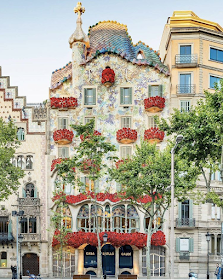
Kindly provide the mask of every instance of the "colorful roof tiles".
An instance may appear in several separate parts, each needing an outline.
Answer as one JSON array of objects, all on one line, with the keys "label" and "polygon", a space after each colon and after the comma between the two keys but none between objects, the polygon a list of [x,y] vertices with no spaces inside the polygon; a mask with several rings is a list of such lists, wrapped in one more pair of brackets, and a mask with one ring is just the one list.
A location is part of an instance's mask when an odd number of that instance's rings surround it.
[{"label": "colorful roof tiles", "polygon": [[[132,40],[127,31],[127,26],[116,22],[117,21],[104,21],[98,23],[95,25],[90,27],[88,35],[90,42],[90,48],[88,48],[88,54],[86,59],[83,63],[84,65],[101,54],[107,53],[111,53],[119,55],[123,58],[135,64],[140,65],[147,65],[153,67],[166,75],[169,75],[169,71],[167,67],[160,60],[159,54],[151,48],[140,41],[135,45],[133,45]],[[71,77],[72,71],[72,66],[70,62],[66,67],[58,71],[53,72],[51,83],[51,87],[52,89],[57,87],[64,82],[64,79],[67,80],[67,77]],[[142,54],[142,59],[136,59],[139,52]]]}]

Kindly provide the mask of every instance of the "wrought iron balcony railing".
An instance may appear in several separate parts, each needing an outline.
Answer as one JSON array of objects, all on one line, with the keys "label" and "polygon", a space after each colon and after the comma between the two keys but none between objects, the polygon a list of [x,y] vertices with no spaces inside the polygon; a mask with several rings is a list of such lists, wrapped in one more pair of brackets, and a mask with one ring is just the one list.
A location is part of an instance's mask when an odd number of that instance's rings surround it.
[{"label": "wrought iron balcony railing", "polygon": [[177,85],[177,94],[195,94],[195,84],[179,84],[181,85]]},{"label": "wrought iron balcony railing", "polygon": [[186,251],[184,252],[180,252],[179,259],[182,260],[189,260],[190,258],[190,253]]},{"label": "wrought iron balcony railing", "polygon": [[176,221],[176,227],[195,227],[195,218],[180,218],[182,219],[177,218]]},{"label": "wrought iron balcony railing", "polygon": [[175,60],[176,66],[181,67],[196,67],[198,62],[198,58],[197,54],[186,55],[182,55],[178,54],[175,56]]}]

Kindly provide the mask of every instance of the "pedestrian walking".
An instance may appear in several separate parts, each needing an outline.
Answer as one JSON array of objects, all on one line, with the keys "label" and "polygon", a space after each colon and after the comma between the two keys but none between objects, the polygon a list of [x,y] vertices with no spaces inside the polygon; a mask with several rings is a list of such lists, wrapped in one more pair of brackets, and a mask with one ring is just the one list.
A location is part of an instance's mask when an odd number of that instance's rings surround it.
[{"label": "pedestrian walking", "polygon": [[218,262],[216,268],[214,275],[215,273],[216,279],[221,279],[221,266],[220,268]]},{"label": "pedestrian walking", "polygon": [[11,265],[12,277],[12,279],[17,279],[17,266],[16,265],[14,266]]}]

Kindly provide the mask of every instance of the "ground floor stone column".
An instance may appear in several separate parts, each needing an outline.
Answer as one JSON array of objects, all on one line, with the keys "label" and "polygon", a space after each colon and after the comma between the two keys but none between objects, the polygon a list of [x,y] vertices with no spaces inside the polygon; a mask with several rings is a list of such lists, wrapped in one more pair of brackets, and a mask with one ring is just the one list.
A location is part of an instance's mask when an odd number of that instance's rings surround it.
[{"label": "ground floor stone column", "polygon": [[78,266],[77,270],[77,274],[84,274],[84,251],[85,250],[81,249],[76,250],[78,251],[78,257],[77,268]]},{"label": "ground floor stone column", "polygon": [[139,256],[139,250],[137,249],[133,249],[133,274],[139,275],[139,265],[140,261]]},{"label": "ground floor stone column", "polygon": [[115,247],[115,276],[118,277],[119,273],[119,248]]}]

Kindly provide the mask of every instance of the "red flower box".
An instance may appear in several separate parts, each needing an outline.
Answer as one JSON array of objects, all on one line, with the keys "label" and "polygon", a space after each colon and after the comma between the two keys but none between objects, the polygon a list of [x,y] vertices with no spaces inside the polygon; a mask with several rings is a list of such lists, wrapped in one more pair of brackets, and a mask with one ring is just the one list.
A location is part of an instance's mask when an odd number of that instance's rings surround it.
[{"label": "red flower box", "polygon": [[84,160],[81,165],[80,169],[82,173],[86,173],[86,174],[90,173],[91,169],[93,170],[91,171],[99,171],[100,169],[100,167],[96,164],[95,164],[93,160],[89,159],[85,160]]},{"label": "red flower box", "polygon": [[146,99],[144,99],[144,106],[145,110],[153,113],[156,112],[162,111],[165,106],[165,98],[158,96],[154,96],[156,97],[150,97]]},{"label": "red flower box", "polygon": [[[90,138],[90,136],[87,136],[84,138],[84,135],[80,135],[80,138],[83,143],[84,139],[86,139],[85,140]],[[99,136],[102,134],[96,130],[95,130],[93,135],[97,135]]]},{"label": "red flower box", "polygon": [[[60,164],[61,164],[62,161],[68,159],[66,158],[59,158],[52,160],[51,169],[52,172],[56,167],[57,169],[57,165]],[[74,166],[72,169],[74,172],[76,171]]]},{"label": "red flower box", "polygon": [[101,83],[105,85],[107,87],[109,87],[114,83],[115,79],[115,73],[111,68],[107,68],[102,71],[102,76]]},{"label": "red flower box", "polygon": [[144,138],[145,142],[146,140],[150,142],[151,143],[155,143],[155,142],[157,143],[163,141],[164,137],[164,131],[159,130],[159,128],[152,127],[154,128],[151,128],[147,130],[145,130],[144,134]]},{"label": "red flower box", "polygon": [[[137,232],[133,233],[124,233],[110,232],[106,232],[108,236],[108,240],[107,240],[111,245],[115,247],[119,247],[127,245],[134,246],[138,247],[140,249],[146,246],[147,242],[147,234]],[[74,248],[78,248],[83,244],[89,244],[92,246],[98,246],[97,235],[96,233],[90,232],[83,232],[79,231],[79,232],[68,233],[66,237],[65,238],[67,245],[72,247]],[[162,231],[158,231],[152,235],[151,240],[151,245],[160,246],[165,245],[166,243],[165,236],[163,232]],[[53,238],[52,245],[53,247],[61,243],[59,241],[59,238],[56,237],[60,234],[59,230],[56,230]],[[104,232],[100,232],[99,235],[101,246],[103,243],[103,238]]]},{"label": "red flower box", "polygon": [[162,246],[166,244],[166,240],[165,235],[162,231],[157,231],[157,232],[152,234],[151,239],[151,245],[160,246]]},{"label": "red flower box", "polygon": [[116,138],[118,142],[125,144],[127,144],[134,143],[137,139],[137,131],[134,129],[127,128],[123,128],[119,130],[118,130],[116,134]]},{"label": "red flower box", "polygon": [[51,104],[51,108],[76,108],[78,106],[77,99],[78,98],[70,97],[64,97],[60,98],[52,97],[51,99],[50,97]]},{"label": "red flower box", "polygon": [[61,130],[56,130],[53,134],[53,138],[56,143],[64,145],[64,144],[68,144],[72,142],[74,134],[73,133],[73,132],[67,129],[59,129]]}]

